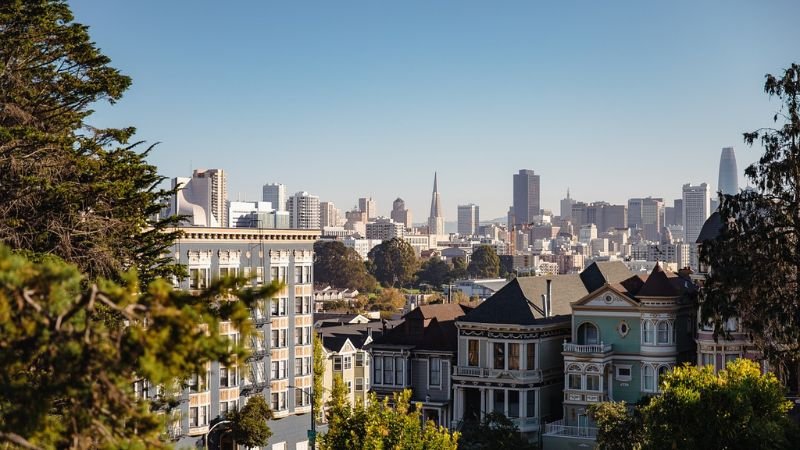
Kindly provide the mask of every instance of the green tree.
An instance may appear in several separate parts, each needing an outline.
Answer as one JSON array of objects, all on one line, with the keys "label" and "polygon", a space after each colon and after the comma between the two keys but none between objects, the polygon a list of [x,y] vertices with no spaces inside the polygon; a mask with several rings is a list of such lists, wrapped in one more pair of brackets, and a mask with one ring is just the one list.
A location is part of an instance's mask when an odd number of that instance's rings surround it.
[{"label": "green tree", "polygon": [[128,268],[137,267],[141,281],[147,282],[159,276],[181,273],[166,252],[178,235],[167,231],[177,219],[153,220],[170,192],[157,188],[163,179],[145,159],[150,149],[138,152],[139,143],[131,141],[135,129],[94,129],[87,123],[92,104],[100,101],[117,102],[132,81],[109,65],[110,59],[101,53],[90,39],[87,27],[76,23],[66,2],[58,0],[9,0],[0,5],[0,159],[0,240],[10,246],[36,254],[53,254],[75,264],[91,278],[102,277],[119,280]]},{"label": "green tree", "polygon": [[315,332],[313,334],[313,392],[312,399],[314,411],[318,415],[322,413],[322,403],[324,387],[324,378],[326,366],[326,357],[321,336]]},{"label": "green tree", "polygon": [[232,436],[236,443],[247,448],[266,446],[272,433],[266,422],[272,418],[272,412],[264,397],[260,395],[256,395],[248,398],[247,402],[243,408],[239,411],[234,410],[228,413],[228,418],[232,422],[231,426]]},{"label": "green tree", "polygon": [[371,310],[386,311],[396,312],[397,311],[405,306],[406,300],[404,295],[400,290],[392,288],[383,288],[376,297],[371,300],[370,306]]},{"label": "green tree", "polygon": [[364,262],[355,250],[344,246],[343,242],[335,241],[317,241],[314,246],[314,273],[315,283],[329,284],[335,287],[355,289],[364,292],[373,292],[377,284],[376,279],[368,272]]},{"label": "green tree", "polygon": [[500,264],[499,258],[495,251],[491,246],[486,245],[482,245],[474,250],[467,270],[470,276],[474,278],[495,278],[499,276]]},{"label": "green tree", "polygon": [[467,268],[467,264],[465,258],[459,256],[452,259],[452,268],[450,276],[453,280],[466,279],[468,276]]},{"label": "green tree", "polygon": [[715,321],[717,334],[724,334],[724,324],[729,317],[738,317],[775,369],[780,370],[797,365],[800,358],[800,239],[800,65],[793,64],[780,76],[767,75],[764,90],[770,96],[779,99],[782,108],[773,116],[775,127],[744,134],[744,141],[751,146],[759,142],[764,151],[759,160],[746,168],[745,174],[754,188],[722,197],[719,210],[722,225],[719,236],[702,244],[701,260],[710,266],[711,271],[702,291],[702,312],[704,317]]},{"label": "green tree", "polygon": [[420,269],[416,274],[417,280],[417,285],[427,284],[435,288],[439,288],[443,285],[448,283],[452,280],[451,269],[449,265],[438,257],[434,256],[421,264]]},{"label": "green tree", "polygon": [[593,404],[589,406],[588,410],[591,417],[596,423],[598,430],[597,443],[599,448],[606,450],[636,450],[641,448],[643,441],[643,426],[640,413],[638,409],[632,412],[625,401],[619,402],[606,402]]},{"label": "green tree", "polygon": [[711,366],[699,367],[686,365],[675,369],[664,376],[661,385],[662,394],[651,398],[646,405],[638,406],[631,417],[624,417],[626,407],[622,404],[592,407],[592,413],[598,424],[598,442],[618,449],[641,448],[658,450],[679,448],[694,449],[716,448],[733,450],[742,449],[793,449],[800,438],[797,426],[787,413],[793,404],[784,397],[784,389],[773,373],[762,374],[757,363],[744,359],[740,359],[730,363],[716,376]]},{"label": "green tree", "polygon": [[373,248],[368,255],[372,272],[376,279],[385,286],[392,287],[409,287],[413,281],[418,265],[418,260],[412,247],[405,240],[397,238],[393,238]]},{"label": "green tree", "polygon": [[503,413],[492,412],[487,414],[480,423],[468,424],[465,425],[463,434],[459,442],[459,448],[463,450],[520,449],[533,448],[530,444],[522,438],[519,428],[507,417]]},{"label": "green tree", "polygon": [[[413,408],[410,401],[411,391],[407,390],[380,401],[371,393],[367,404],[360,402],[351,407],[346,400],[346,387],[337,391],[337,384],[334,384],[334,393],[329,404],[329,431],[319,439],[320,449],[327,450],[374,449],[399,449],[420,450],[427,449],[456,450],[460,433],[450,431],[431,422],[421,426],[420,417],[420,408]],[[339,381],[340,388],[345,386]]]},{"label": "green tree", "polygon": [[[172,386],[176,380],[186,380],[193,374],[205,373],[207,362],[216,360],[227,365],[247,357],[246,349],[218,333],[220,320],[227,320],[243,334],[240,342],[246,342],[252,331],[249,310],[260,298],[271,298],[281,286],[273,285],[257,289],[236,290],[243,280],[225,279],[213,284],[200,296],[173,290],[169,281],[158,279],[145,286],[139,283],[134,272],[123,274],[120,283],[104,280],[88,281],[76,268],[55,257],[48,257],[34,263],[0,245],[0,387],[0,443],[47,448],[155,448],[164,446],[158,439],[163,430],[162,417],[152,412],[149,403],[136,400],[132,390],[133,380],[146,379],[157,385]],[[98,316],[109,312],[125,321],[125,327],[110,320],[98,320]]]}]

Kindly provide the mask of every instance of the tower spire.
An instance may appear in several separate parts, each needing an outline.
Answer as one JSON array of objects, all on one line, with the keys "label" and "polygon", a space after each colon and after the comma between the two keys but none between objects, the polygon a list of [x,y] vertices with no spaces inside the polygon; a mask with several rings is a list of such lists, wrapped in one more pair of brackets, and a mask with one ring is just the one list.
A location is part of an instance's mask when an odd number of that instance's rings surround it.
[{"label": "tower spire", "polygon": [[437,173],[436,171],[434,177],[433,192],[436,193],[438,192],[437,183]]}]

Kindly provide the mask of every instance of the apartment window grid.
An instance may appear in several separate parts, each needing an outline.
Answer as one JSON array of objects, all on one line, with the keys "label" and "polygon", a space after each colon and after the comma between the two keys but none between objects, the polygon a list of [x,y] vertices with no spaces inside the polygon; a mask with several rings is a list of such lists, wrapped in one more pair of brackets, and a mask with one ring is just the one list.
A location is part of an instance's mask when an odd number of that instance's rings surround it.
[{"label": "apartment window grid", "polygon": [[271,344],[272,348],[283,348],[287,346],[287,329],[272,329],[271,332]]},{"label": "apartment window grid", "polygon": [[219,382],[221,388],[233,387],[237,386],[238,382],[237,377],[237,368],[234,366],[230,367],[220,367],[219,372]]},{"label": "apartment window grid", "polygon": [[286,316],[287,312],[286,310],[288,299],[284,297],[280,298],[273,298],[271,301],[271,315],[274,317]]},{"label": "apartment window grid", "polygon": [[273,380],[283,379],[287,378],[286,366],[287,362],[286,360],[281,360],[277,361],[271,361],[271,375]]},{"label": "apartment window grid", "polygon": [[334,356],[333,361],[333,370],[336,371],[342,371],[342,357],[340,356]]},{"label": "apartment window grid", "polygon": [[295,388],[295,406],[299,407],[306,406],[310,406],[311,388]]},{"label": "apartment window grid", "polygon": [[364,379],[360,377],[359,377],[355,379],[355,390],[358,391],[364,391]]},{"label": "apartment window grid", "polygon": [[287,391],[282,391],[280,392],[273,392],[271,396],[271,404],[273,411],[283,411],[287,409],[286,401],[287,399]]},{"label": "apartment window grid", "polygon": [[348,370],[352,369],[352,357],[348,356],[344,356],[343,359],[343,364],[344,370]]}]

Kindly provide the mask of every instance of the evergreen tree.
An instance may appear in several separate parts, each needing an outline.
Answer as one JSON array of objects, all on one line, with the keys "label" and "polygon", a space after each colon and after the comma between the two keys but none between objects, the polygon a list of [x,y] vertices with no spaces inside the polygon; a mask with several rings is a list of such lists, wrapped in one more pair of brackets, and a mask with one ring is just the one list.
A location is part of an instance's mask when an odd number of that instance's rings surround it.
[{"label": "evergreen tree", "polygon": [[335,241],[317,241],[314,246],[314,273],[315,283],[331,285],[338,288],[347,288],[354,289],[364,292],[371,292],[375,290],[377,283],[374,277],[368,272],[363,260],[355,250],[344,246],[343,242]]},{"label": "evergreen tree", "polygon": [[704,317],[715,320],[717,333],[724,335],[724,323],[731,317],[738,318],[776,370],[797,366],[800,356],[800,77],[800,65],[793,64],[779,76],[767,75],[764,90],[771,97],[777,97],[782,107],[774,117],[775,127],[744,134],[745,143],[752,146],[759,141],[764,151],[759,160],[746,168],[745,173],[753,187],[736,195],[723,195],[719,211],[722,226],[718,238],[703,243],[700,259],[712,269],[702,291],[702,312]]},{"label": "evergreen tree", "polygon": [[494,249],[490,246],[486,245],[482,245],[473,251],[473,253],[468,268],[469,275],[474,278],[495,278],[499,276],[500,268],[500,260]]},{"label": "evergreen tree", "polygon": [[132,141],[134,128],[96,129],[87,122],[93,103],[100,101],[117,102],[132,81],[109,65],[110,59],[101,53],[89,37],[88,27],[76,23],[66,2],[58,0],[11,0],[0,3],[0,128],[0,229],[0,240],[13,248],[39,255],[53,254],[77,265],[81,271],[92,278],[103,277],[119,280],[127,269],[137,267],[141,279],[146,282],[158,276],[181,272],[165,254],[177,235],[166,230],[175,224],[175,219],[154,220],[170,193],[157,187],[163,179],[145,159],[150,149],[139,151],[140,142]]},{"label": "evergreen tree", "polygon": [[404,239],[394,238],[375,247],[369,252],[368,256],[372,273],[379,282],[385,286],[392,287],[409,287],[413,281],[418,265],[418,261],[415,253],[413,249]]},{"label": "evergreen tree", "polygon": [[272,433],[266,422],[272,418],[272,412],[264,397],[260,395],[255,395],[248,398],[247,402],[243,408],[239,411],[233,411],[228,413],[228,417],[232,424],[231,428],[232,436],[236,443],[247,448],[266,446]]}]

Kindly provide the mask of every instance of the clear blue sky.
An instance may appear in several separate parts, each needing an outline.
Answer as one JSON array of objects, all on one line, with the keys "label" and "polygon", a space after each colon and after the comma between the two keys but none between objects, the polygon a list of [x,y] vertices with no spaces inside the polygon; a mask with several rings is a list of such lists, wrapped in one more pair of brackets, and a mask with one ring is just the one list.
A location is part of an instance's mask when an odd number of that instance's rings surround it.
[{"label": "clear blue sky", "polygon": [[99,105],[91,121],[96,126],[136,126],[139,139],[162,142],[150,158],[167,177],[188,176],[193,168],[222,168],[228,172],[229,198],[258,199],[264,182],[283,182],[290,191],[306,190],[346,210],[361,196],[375,196],[380,213],[388,215],[392,200],[400,195],[420,222],[427,218],[434,170],[439,172],[439,186],[448,221],[456,219],[456,204],[478,203],[483,220],[505,215],[511,202],[512,174],[525,167],[541,174],[542,204],[558,213],[558,201],[569,187],[577,200],[623,202],[629,197],[652,195],[678,199],[683,182],[709,182],[715,190],[721,146],[735,146],[740,170],[761,152],[742,145],[742,132],[768,125],[778,105],[763,94],[763,76],[800,60],[797,29],[799,1],[663,1],[659,2],[533,1],[175,1],[72,0],[77,21],[89,25],[91,35],[116,66],[133,78],[133,86],[116,106]]}]

